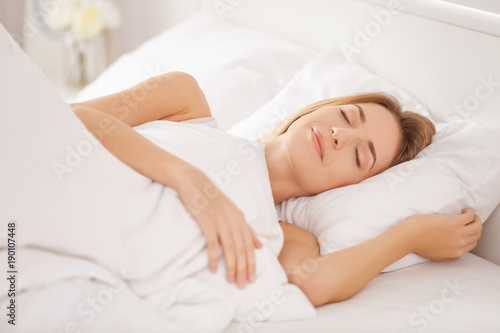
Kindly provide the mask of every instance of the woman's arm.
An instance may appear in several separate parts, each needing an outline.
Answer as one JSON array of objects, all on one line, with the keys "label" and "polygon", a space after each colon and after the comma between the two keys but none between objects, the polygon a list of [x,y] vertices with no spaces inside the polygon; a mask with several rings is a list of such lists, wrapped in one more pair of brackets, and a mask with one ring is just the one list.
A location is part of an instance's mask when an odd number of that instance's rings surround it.
[{"label": "woman's arm", "polygon": [[469,251],[475,247],[480,236],[482,227],[481,220],[470,209],[460,215],[415,215],[389,229],[377,237],[352,247],[323,256],[319,256],[319,247],[315,237],[303,230],[287,223],[280,222],[284,232],[285,240],[279,259],[287,274],[290,282],[298,285],[312,303],[316,306],[348,299],[357,293],[386,267],[408,254],[413,252],[434,260],[458,259],[462,254]]},{"label": "woman's arm", "polygon": [[[244,287],[245,280],[253,282],[255,274],[255,265],[254,248],[263,246],[247,223],[241,210],[211,182],[209,178],[198,168],[157,146],[135,131],[132,127],[151,121],[161,120],[179,121],[211,115],[203,93],[191,75],[179,72],[173,72],[149,79],[125,91],[86,102],[71,104],[74,112],[93,135],[97,137],[106,148],[121,161],[152,180],[175,189],[186,209],[198,224],[206,239],[210,270],[214,273],[217,269],[219,246],[222,248],[226,264],[226,278],[231,283],[236,282],[240,288]],[[209,191],[209,196],[203,195]]]},{"label": "woman's arm", "polygon": [[114,117],[131,127],[137,126],[155,120],[160,120],[181,121],[196,118],[211,116],[210,109],[204,94],[200,88],[195,78],[187,73],[181,72],[169,72],[164,74],[158,75],[147,79],[128,89],[112,94],[86,101],[71,104],[72,107],[79,106],[84,106],[97,110]]},{"label": "woman's arm", "polygon": [[120,92],[84,102],[71,104],[74,112],[85,125],[90,132],[100,140],[102,144],[120,160],[148,178],[179,191],[180,185],[195,174],[197,169],[192,165],[155,145],[131,128],[155,120],[164,120],[179,121],[201,117],[210,116],[211,113],[203,93],[195,80],[191,75],[181,72],[168,72],[148,79],[130,88]]},{"label": "woman's arm", "polygon": [[198,170],[194,166],[159,147],[148,140],[122,121],[111,115],[84,105],[73,105],[74,112],[84,124],[91,133],[99,139],[103,146],[121,161],[143,175],[157,182],[170,187],[178,191],[181,189],[181,185]]}]

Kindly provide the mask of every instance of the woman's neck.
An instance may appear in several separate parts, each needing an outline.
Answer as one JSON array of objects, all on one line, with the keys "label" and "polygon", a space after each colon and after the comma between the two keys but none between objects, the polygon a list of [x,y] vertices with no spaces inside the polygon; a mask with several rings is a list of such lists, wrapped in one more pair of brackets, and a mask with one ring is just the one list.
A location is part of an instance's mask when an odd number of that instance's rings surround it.
[{"label": "woman's neck", "polygon": [[290,198],[303,195],[295,182],[295,172],[290,162],[286,144],[286,135],[280,135],[280,136],[264,141],[265,147],[265,156],[271,187],[275,205],[276,205],[285,200]]}]

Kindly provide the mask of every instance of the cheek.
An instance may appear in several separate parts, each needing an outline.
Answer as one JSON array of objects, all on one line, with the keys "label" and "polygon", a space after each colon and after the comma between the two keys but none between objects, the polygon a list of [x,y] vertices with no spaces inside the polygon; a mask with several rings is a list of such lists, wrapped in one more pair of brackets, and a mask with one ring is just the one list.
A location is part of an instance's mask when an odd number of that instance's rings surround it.
[{"label": "cheek", "polygon": [[354,184],[360,182],[362,177],[361,173],[357,167],[354,160],[350,160],[355,158],[349,154],[345,154],[348,152],[342,152],[337,155],[332,157],[333,160],[328,167],[328,171],[334,181],[334,185],[337,187],[349,185]]},{"label": "cheek", "polygon": [[[307,168],[312,168],[316,166],[321,164],[319,157],[314,155],[315,151],[311,141],[310,134],[306,130],[302,130],[293,132],[288,138],[287,143],[287,148],[290,155],[294,160],[294,162]],[[313,158],[317,157],[317,159]]]}]

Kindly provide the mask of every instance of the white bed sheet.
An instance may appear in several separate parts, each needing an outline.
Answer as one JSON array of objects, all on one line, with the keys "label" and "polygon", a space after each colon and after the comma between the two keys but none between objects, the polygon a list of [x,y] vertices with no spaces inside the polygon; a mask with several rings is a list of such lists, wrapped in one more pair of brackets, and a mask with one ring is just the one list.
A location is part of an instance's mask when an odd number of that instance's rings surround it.
[{"label": "white bed sheet", "polygon": [[[300,321],[290,321],[278,323],[258,323],[252,329],[253,333],[300,333],[304,332],[325,333],[338,332],[361,333],[415,333],[419,332],[432,333],[496,333],[500,332],[500,267],[473,254],[467,253],[458,260],[441,262],[428,262],[392,272],[381,274],[369,283],[366,288],[350,299],[343,302],[317,307],[317,318]],[[233,322],[224,333],[245,332],[239,328],[240,323]]]}]

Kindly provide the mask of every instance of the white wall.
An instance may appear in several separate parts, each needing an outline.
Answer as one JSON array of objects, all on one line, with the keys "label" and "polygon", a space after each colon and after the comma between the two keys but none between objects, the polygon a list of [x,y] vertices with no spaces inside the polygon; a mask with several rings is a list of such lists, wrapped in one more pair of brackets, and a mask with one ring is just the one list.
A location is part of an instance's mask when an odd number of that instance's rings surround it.
[{"label": "white wall", "polygon": [[24,2],[19,0],[0,0],[0,21],[4,27],[5,27],[18,42],[22,42],[22,20],[19,18],[22,18],[24,13]]},{"label": "white wall", "polygon": [[120,0],[119,4],[122,14],[123,23],[121,27],[111,33],[111,60],[116,59],[120,54],[131,51],[147,39],[184,20],[193,14],[198,10],[198,1],[194,0]]}]

